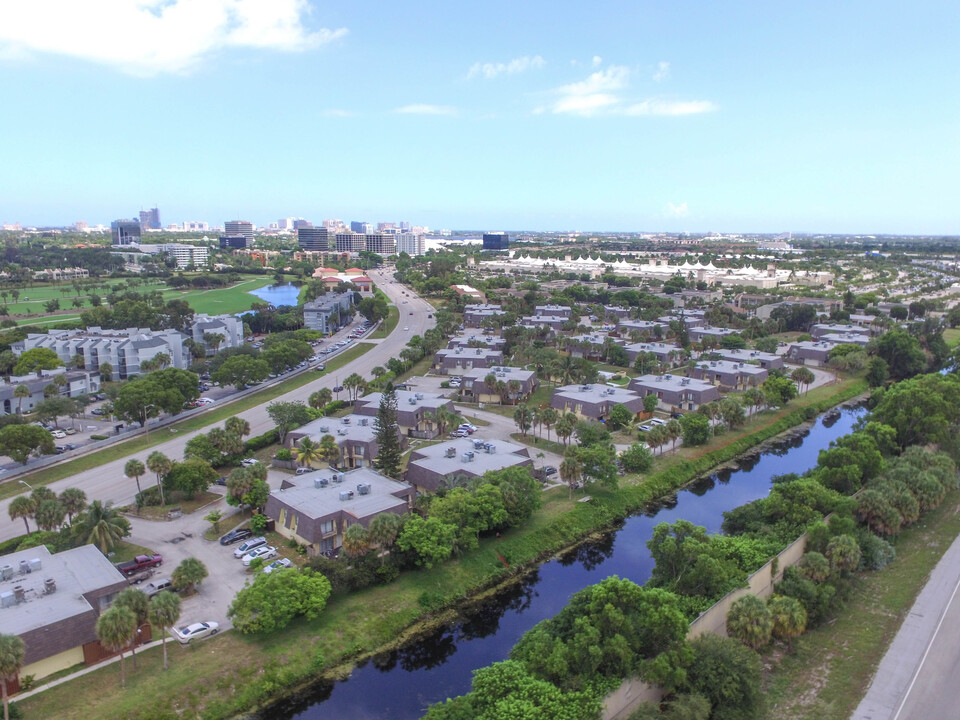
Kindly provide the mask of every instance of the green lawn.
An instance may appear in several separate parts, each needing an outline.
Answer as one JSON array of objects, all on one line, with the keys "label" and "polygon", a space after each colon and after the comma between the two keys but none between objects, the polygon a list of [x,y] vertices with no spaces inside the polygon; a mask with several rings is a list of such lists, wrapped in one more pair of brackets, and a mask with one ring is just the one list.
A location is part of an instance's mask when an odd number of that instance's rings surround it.
[{"label": "green lawn", "polygon": [[390,305],[388,316],[384,321],[370,336],[371,339],[382,339],[387,337],[396,327],[399,321],[399,309],[394,305]]},{"label": "green lawn", "polygon": [[[48,300],[56,299],[60,301],[61,310],[71,310],[73,300],[78,297],[70,282],[65,282],[58,285],[46,284],[15,288],[20,292],[17,302],[13,302],[10,295],[6,304],[11,315],[38,314],[46,314],[44,305]],[[84,289],[79,296],[84,308],[91,307],[87,297],[91,291],[102,296],[109,292],[108,288],[113,288],[122,281],[104,280],[98,288],[93,291]],[[157,279],[143,282],[136,291],[150,291],[167,286]],[[5,287],[0,292],[10,293],[10,289]]]},{"label": "green lawn", "polygon": [[163,292],[164,300],[180,299],[184,300],[197,312],[211,315],[243,312],[249,310],[254,302],[261,301],[255,296],[250,294],[251,291],[273,284],[273,276],[248,276],[232,287],[204,290],[194,289],[188,290],[168,289]]},{"label": "green lawn", "polygon": [[145,436],[139,436],[73,460],[34,472],[0,484],[0,499],[11,497],[27,490],[18,481],[23,478],[34,487],[51,483],[130,455],[142,452],[169,439],[171,433],[194,431],[218,423],[241,412],[248,410],[305,385],[321,376],[335,371],[376,346],[369,343],[358,343],[327,363],[325,373],[310,370],[278,384],[230,403],[219,406],[209,412],[184,420]]},{"label": "green lawn", "polygon": [[943,330],[943,336],[944,340],[949,347],[953,347],[960,343],[960,328],[948,328]]}]

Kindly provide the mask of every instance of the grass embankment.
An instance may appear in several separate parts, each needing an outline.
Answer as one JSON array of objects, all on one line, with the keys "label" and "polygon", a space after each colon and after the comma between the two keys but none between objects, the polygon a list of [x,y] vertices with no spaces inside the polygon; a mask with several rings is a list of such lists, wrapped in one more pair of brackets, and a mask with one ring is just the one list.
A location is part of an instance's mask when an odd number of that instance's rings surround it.
[{"label": "grass embankment", "polygon": [[375,346],[369,343],[358,343],[326,363],[326,370],[322,373],[310,370],[261,391],[215,408],[208,412],[151,432],[149,436],[143,435],[102,449],[84,456],[10,480],[0,485],[0,500],[26,491],[19,479],[25,479],[34,487],[51,483],[108,463],[149,449],[171,439],[171,433],[191,432],[218,423],[238,414],[251,409],[335,371],[367,352]]},{"label": "grass embankment", "polygon": [[[131,516],[154,521],[168,521],[168,513],[174,509],[179,509],[183,515],[191,514],[220,499],[221,495],[206,491],[195,495],[192,499],[185,499],[183,493],[175,492],[170,496],[166,497],[167,503],[163,505],[145,505],[138,510],[135,504],[122,508],[123,512]],[[149,488],[149,480],[145,485]]]},{"label": "grass embankment", "polygon": [[[569,499],[563,487],[544,492],[544,506],[523,528],[510,530],[498,538],[483,538],[477,551],[429,570],[405,573],[393,583],[334,598],[319,619],[296,622],[274,635],[247,637],[233,631],[186,649],[174,648],[169,672],[161,671],[159,648],[141,654],[142,668],[129,676],[126,692],[119,688],[118,667],[102,667],[80,681],[61,685],[21,702],[27,717],[85,718],[90,717],[124,717],[133,720],[200,715],[210,720],[238,715],[320,677],[320,673],[347,673],[352,660],[399,645],[423,628],[424,613],[460,602],[527,569],[532,564],[635,511],[669,495],[718,464],[727,462],[751,447],[803,422],[805,406],[822,411],[866,391],[866,383],[850,381],[831,387],[833,394],[820,398],[813,392],[795,402],[795,407],[760,417],[752,433],[728,433],[718,447],[692,448],[678,453],[667,467],[632,485],[614,491],[591,487],[592,500],[583,504]],[[443,621],[442,613],[433,620]]]},{"label": "grass embankment", "polygon": [[960,344],[960,328],[949,328],[943,330],[943,338],[947,345],[952,348],[959,344]]},{"label": "grass embankment", "polygon": [[897,559],[883,571],[862,574],[857,577],[852,595],[835,620],[803,635],[794,641],[795,654],[765,656],[765,663],[774,667],[765,680],[768,702],[768,718],[779,720],[847,720],[865,694],[874,673],[933,568],[960,533],[960,490],[948,494],[942,504],[900,535],[896,541]]},{"label": "grass embankment", "polygon": [[384,339],[395,329],[399,321],[399,309],[394,305],[390,305],[388,309],[388,316],[383,322],[369,337],[372,339]]}]

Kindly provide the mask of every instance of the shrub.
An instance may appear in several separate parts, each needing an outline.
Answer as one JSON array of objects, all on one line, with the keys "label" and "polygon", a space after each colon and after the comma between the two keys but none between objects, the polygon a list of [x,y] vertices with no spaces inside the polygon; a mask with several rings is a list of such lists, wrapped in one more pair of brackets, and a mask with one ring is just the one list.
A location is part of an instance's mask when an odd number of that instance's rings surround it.
[{"label": "shrub", "polygon": [[103,435],[92,435],[91,434],[90,439],[95,441],[104,440],[108,439],[108,437]]},{"label": "shrub", "polygon": [[262,533],[267,529],[268,523],[268,518],[262,514],[256,514],[251,517],[250,524],[251,529],[256,533]]},{"label": "shrub", "polygon": [[282,461],[289,461],[293,460],[293,456],[291,450],[284,448],[280,448],[275,454],[275,459]]}]

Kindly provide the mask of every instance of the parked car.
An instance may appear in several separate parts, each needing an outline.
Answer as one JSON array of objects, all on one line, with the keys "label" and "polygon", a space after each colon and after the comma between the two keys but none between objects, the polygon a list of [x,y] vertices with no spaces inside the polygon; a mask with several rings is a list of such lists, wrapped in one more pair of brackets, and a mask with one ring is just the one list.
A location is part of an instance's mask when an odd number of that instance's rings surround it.
[{"label": "parked car", "polygon": [[195,623],[178,628],[174,628],[170,631],[176,639],[182,644],[186,645],[195,639],[199,639],[217,634],[219,630],[219,623],[212,621]]},{"label": "parked car", "polygon": [[161,555],[156,554],[154,555],[141,555],[129,561],[116,564],[116,568],[124,575],[131,575],[148,568],[162,565],[163,559]]},{"label": "parked car", "polygon": [[217,479],[216,484],[222,486],[226,486],[228,478],[226,476],[222,476]]},{"label": "parked car", "polygon": [[652,430],[653,426],[648,424],[644,424],[639,426],[639,430],[642,432],[647,432],[651,430]]},{"label": "parked car", "polygon": [[228,532],[220,538],[220,544],[224,546],[250,538],[254,535],[251,529],[245,528],[237,528]]},{"label": "parked car", "polygon": [[317,471],[311,467],[300,467],[296,469],[296,475],[303,475]]},{"label": "parked car", "polygon": [[544,475],[548,476],[553,475],[557,473],[557,469],[555,467],[551,466],[544,466],[543,470],[544,474]]},{"label": "parked car", "polygon": [[475,432],[477,429],[477,427],[470,423],[466,422],[459,424],[459,428],[467,429],[471,431],[471,432]]},{"label": "parked car", "polygon": [[315,369],[318,371],[324,371],[325,369],[325,364],[321,363],[317,365]]},{"label": "parked car", "polygon": [[252,538],[246,541],[234,551],[234,558],[242,558],[254,549],[266,545],[266,538],[262,536],[257,536],[259,537]]},{"label": "parked car", "polygon": [[63,431],[68,435],[72,435],[76,433],[76,430],[73,428],[67,428]]},{"label": "parked car", "polygon": [[243,466],[250,466],[260,463],[256,458],[247,458],[242,460],[240,464]]},{"label": "parked car", "polygon": [[68,450],[71,450],[75,449],[79,447],[79,445],[75,443],[68,443],[63,446]]},{"label": "parked car", "polygon": [[99,408],[95,408],[90,412],[94,415],[98,415],[97,416],[105,414],[103,410]]},{"label": "parked car", "polygon": [[658,418],[653,418],[650,420],[650,424],[656,426],[662,426],[666,425],[666,421],[662,419]]},{"label": "parked car", "polygon": [[148,598],[156,595],[163,591],[173,589],[172,583],[169,578],[158,578],[143,586],[141,589]]},{"label": "parked car", "polygon": [[403,330],[405,331],[409,331],[409,327],[408,326],[404,326]]},{"label": "parked car", "polygon": [[293,566],[293,562],[286,558],[281,558],[266,566],[263,570],[263,572],[268,574],[279,569],[289,568]]},{"label": "parked car", "polygon": [[334,393],[338,393],[343,391],[343,389],[344,389],[342,385],[339,385],[334,387],[333,386],[332,390]]},{"label": "parked car", "polygon": [[62,430],[53,430],[51,433],[54,438],[58,439],[62,439],[66,437],[66,433]]},{"label": "parked car", "polygon": [[245,566],[249,566],[254,559],[261,559],[266,560],[277,556],[277,551],[275,547],[271,546],[262,546],[252,550],[252,551],[243,556],[242,563]]}]

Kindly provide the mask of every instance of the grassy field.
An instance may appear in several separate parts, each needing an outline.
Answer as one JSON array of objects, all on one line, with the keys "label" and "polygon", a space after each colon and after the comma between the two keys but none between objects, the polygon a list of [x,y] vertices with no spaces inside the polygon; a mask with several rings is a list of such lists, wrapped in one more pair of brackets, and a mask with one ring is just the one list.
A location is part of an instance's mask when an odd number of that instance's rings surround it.
[{"label": "grassy field", "polygon": [[250,409],[298,388],[324,375],[329,375],[374,347],[371,343],[358,343],[327,363],[325,373],[308,371],[256,393],[227,404],[215,407],[212,411],[181,421],[161,430],[152,432],[149,437],[140,436],[70,461],[37,471],[16,479],[0,484],[0,500],[25,492],[25,488],[17,480],[24,479],[34,487],[51,483],[130,455],[145,451],[170,439],[171,433],[186,432],[203,428],[220,422],[239,413]]},{"label": "grassy field", "polygon": [[[73,307],[73,299],[82,300],[84,308],[91,307],[87,296],[92,292],[84,289],[78,297],[70,282],[65,282],[58,285],[46,284],[15,288],[19,291],[18,301],[13,302],[11,295],[6,304],[11,315],[40,314],[46,314],[44,304],[49,301],[55,299],[59,300],[62,309],[67,310]],[[151,279],[143,282],[136,290],[146,292],[167,286],[158,279]],[[106,294],[123,281],[111,280],[104,280],[94,292],[102,296]],[[9,294],[11,289],[4,287],[0,292]]]},{"label": "grassy field", "polygon": [[196,312],[214,315],[218,314],[243,312],[249,310],[254,302],[261,301],[249,292],[273,284],[273,276],[247,276],[232,287],[204,290],[194,289],[188,290],[168,289],[163,292],[164,300],[180,299],[185,300]]},{"label": "grassy field", "polygon": [[384,322],[369,336],[373,339],[382,339],[387,337],[396,327],[399,321],[399,309],[394,305],[390,305],[388,315]]},{"label": "grassy field", "polygon": [[[285,629],[269,635],[246,637],[232,631],[189,648],[171,648],[173,655],[169,672],[160,671],[160,649],[143,652],[140,671],[130,674],[126,691],[119,689],[119,668],[115,665],[97,669],[81,682],[62,685],[21,702],[25,716],[62,718],[123,717],[131,720],[188,716],[223,719],[245,713],[269,697],[288,692],[302,682],[314,680],[324,671],[336,676],[349,673],[351,659],[401,645],[415,630],[424,631],[423,613],[468,597],[479,589],[513,576],[512,565],[522,566],[563,547],[660,495],[702,472],[693,461],[663,473],[665,463],[641,485],[615,490],[591,487],[592,503],[578,503],[568,498],[568,491],[562,488],[544,493],[544,505],[524,527],[507,531],[500,536],[482,539],[478,550],[429,570],[404,573],[393,583],[334,598],[318,619],[295,621]],[[755,421],[759,435],[748,442],[758,442],[779,429],[782,418],[792,410],[765,413]],[[746,431],[724,435],[725,446],[747,440]],[[831,388],[846,397],[863,385],[849,383]],[[704,462],[714,462],[706,448],[691,448]],[[427,625],[446,621],[452,616],[442,613],[426,620]]]},{"label": "grassy field", "polygon": [[856,579],[852,596],[834,620],[802,636],[795,641],[793,654],[768,651],[764,659],[770,670],[767,675],[768,717],[772,720],[847,720],[863,697],[876,669],[936,563],[960,533],[960,492],[954,491],[948,495],[938,509],[928,514],[896,539],[897,559],[881,572],[862,574]]},{"label": "grassy field", "polygon": [[948,328],[943,330],[943,336],[944,340],[949,347],[953,347],[960,343],[960,328]]}]

